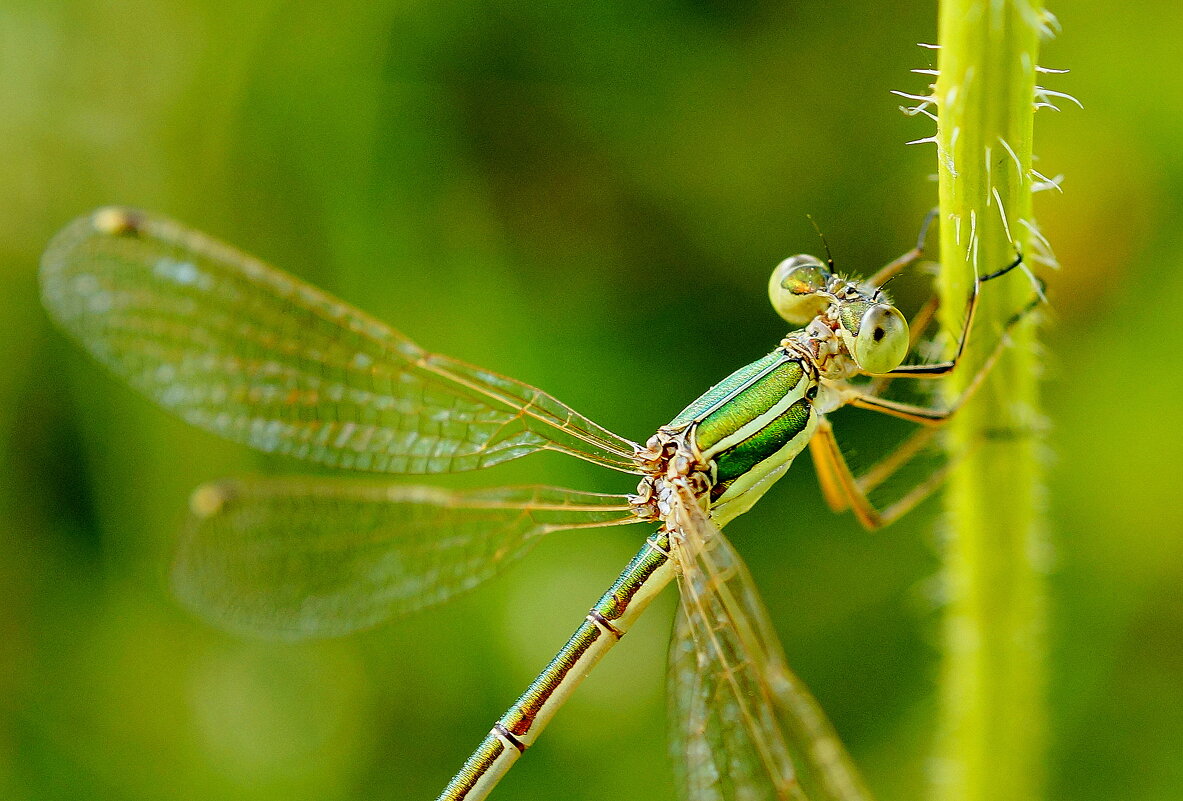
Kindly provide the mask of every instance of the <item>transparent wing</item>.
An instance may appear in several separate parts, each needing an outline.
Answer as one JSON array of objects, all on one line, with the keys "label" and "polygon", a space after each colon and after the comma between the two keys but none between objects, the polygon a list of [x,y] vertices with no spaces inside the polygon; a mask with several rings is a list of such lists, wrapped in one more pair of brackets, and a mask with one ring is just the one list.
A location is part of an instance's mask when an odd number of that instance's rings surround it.
[{"label": "transparent wing", "polygon": [[166,219],[123,209],[104,209],[70,224],[53,239],[42,260],[41,280],[43,301],[57,322],[119,376],[190,423],[253,447],[338,467],[394,473],[442,473],[482,468],[546,448],[563,452],[626,472],[637,472],[633,443],[608,431],[538,389],[444,356],[428,353],[396,331],[323,292],[230,247]]},{"label": "transparent wing", "polygon": [[174,570],[174,586],[179,597],[198,613],[225,628],[283,638],[339,635],[444,601],[488,578],[527,552],[537,538],[555,530],[636,523],[625,497],[538,486],[461,491],[350,480],[294,477],[221,481],[201,487],[191,496],[191,519],[181,542]]},{"label": "transparent wing", "polygon": [[719,530],[698,507],[689,491],[682,487],[673,511],[673,522],[681,534],[673,551],[679,566],[681,601],[671,645],[668,683],[671,711],[671,745],[683,799],[690,801],[869,801],[869,794],[819,705],[787,666],[778,640],[744,562]]}]

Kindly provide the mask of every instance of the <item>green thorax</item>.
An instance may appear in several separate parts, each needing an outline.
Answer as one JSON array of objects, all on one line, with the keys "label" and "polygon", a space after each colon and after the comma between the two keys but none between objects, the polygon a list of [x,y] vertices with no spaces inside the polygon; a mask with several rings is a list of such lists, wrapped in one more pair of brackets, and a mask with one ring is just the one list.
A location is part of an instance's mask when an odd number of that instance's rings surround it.
[{"label": "green thorax", "polygon": [[712,515],[722,523],[747,510],[785,470],[807,443],[816,425],[816,414],[811,406],[818,387],[815,370],[798,355],[779,349],[736,371],[688,406],[666,428],[670,430],[689,428],[689,439],[706,463],[713,463]]}]

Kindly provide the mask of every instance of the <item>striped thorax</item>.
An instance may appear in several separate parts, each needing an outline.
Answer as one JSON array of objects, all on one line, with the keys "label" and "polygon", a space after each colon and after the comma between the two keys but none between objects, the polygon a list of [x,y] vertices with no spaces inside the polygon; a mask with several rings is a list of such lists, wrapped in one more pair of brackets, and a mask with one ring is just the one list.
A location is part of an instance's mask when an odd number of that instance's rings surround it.
[{"label": "striped thorax", "polygon": [[883,297],[883,291],[840,278],[815,256],[799,255],[786,260],[773,271],[769,295],[776,310],[790,323],[807,325],[785,337],[775,351],[736,371],[702,395],[653,436],[636,458],[649,475],[642,480],[633,499],[639,516],[659,520],[665,513],[660,500],[664,483],[677,476],[697,476],[708,485],[711,516],[720,525],[747,511],[787,469],[795,457],[806,447],[818,423],[818,416],[839,406],[845,380],[858,374],[887,373],[901,363],[909,347],[908,325],[900,312]]},{"label": "striped thorax", "polygon": [[[664,587],[677,580],[682,595],[670,652],[670,690],[686,797],[864,799],[868,796],[816,703],[790,673],[744,562],[718,528],[751,507],[808,444],[830,506],[850,509],[868,526],[885,525],[935,488],[933,478],[881,512],[845,462],[826,415],[847,404],[932,426],[953,412],[892,401],[857,376],[935,377],[951,374],[967,341],[980,284],[1020,266],[1022,259],[974,281],[956,354],[950,361],[899,366],[911,343],[907,324],[878,287],[920,256],[924,241],[861,284],[834,275],[832,263],[802,254],[783,261],[768,283],[773,307],[795,329],[772,352],[736,371],[693,402],[642,446],[615,434],[533,386],[421,348],[396,330],[312,286],[170,220],[126,209],[106,209],[74,222],[54,238],[43,259],[42,297],[58,323],[124,380],[185,420],[233,441],[334,468],[381,473],[452,473],[483,468],[540,451],[555,451],[642,478],[635,495],[600,494],[539,485],[455,491],[382,482],[343,482],[312,475],[223,481],[196,491],[173,582],[182,600],[202,614],[233,629],[282,637],[337,636],[444,601],[495,574],[545,533],[652,521],[659,524],[550,662],[492,728],[439,797],[439,801],[482,801],[591,671]],[[1004,343],[1003,339],[960,397],[968,396]],[[1043,297],[1041,293],[1007,325],[1016,324]]]},{"label": "striped thorax", "polygon": [[701,466],[700,471],[709,479],[712,516],[721,525],[747,510],[786,469],[808,442],[817,421],[811,404],[818,391],[818,376],[811,361],[788,349],[781,348],[740,369],[691,404],[657,434],[675,439],[687,458]]}]

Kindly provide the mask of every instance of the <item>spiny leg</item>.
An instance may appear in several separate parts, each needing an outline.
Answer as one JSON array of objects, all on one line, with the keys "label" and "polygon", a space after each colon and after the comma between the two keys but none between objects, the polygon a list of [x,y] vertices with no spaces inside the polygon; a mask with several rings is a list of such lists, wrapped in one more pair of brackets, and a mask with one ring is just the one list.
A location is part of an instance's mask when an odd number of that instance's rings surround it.
[{"label": "spiny leg", "polygon": [[[834,468],[834,464],[841,454],[840,449],[829,447],[834,442],[832,426],[825,417],[820,417],[817,430],[809,441],[809,448],[822,495],[828,506],[835,514],[845,512],[851,505],[851,499],[856,493],[854,489],[856,482],[849,470],[845,473]],[[848,476],[849,480],[844,485],[843,476]]]},{"label": "spiny leg", "polygon": [[[930,378],[946,376],[953,372],[963,355],[974,321],[982,284],[1006,274],[1023,264],[1023,257],[1020,253],[1014,261],[1004,267],[985,276],[975,276],[967,301],[965,320],[955,353],[952,359],[946,361],[920,365],[903,365],[892,370],[887,375],[895,377]],[[1036,279],[1038,285],[1035,299],[1008,322],[1005,330],[1009,330],[1018,320],[1043,300],[1043,281]]]},{"label": "spiny leg", "polygon": [[911,461],[931,444],[939,431],[939,427],[927,426],[914,431],[910,436],[897,446],[885,457],[873,465],[857,478],[858,487],[865,493],[870,493]]},{"label": "spiny leg", "polygon": [[938,208],[933,208],[927,214],[924,220],[915,246],[910,250],[887,264],[866,280],[869,284],[876,287],[880,287],[900,273],[903,269],[919,260],[924,254],[927,235],[938,212]]},{"label": "spiny leg", "polygon": [[[940,304],[940,296],[934,293],[917,312],[909,323],[909,345],[908,352],[912,352],[916,348],[933,319]],[[875,376],[867,386],[866,393],[877,396],[882,394],[896,377],[888,374]]]},{"label": "spiny leg", "polygon": [[[868,494],[913,460],[931,441],[940,425],[947,421],[979,388],[1007,345],[1010,330],[1035,309],[1044,298],[1041,290],[1029,303],[1009,318],[995,346],[959,396],[947,408],[937,409],[885,399],[870,393],[849,391],[843,394],[843,403],[878,412],[924,425],[879,462],[861,476],[854,476],[833,433],[832,425],[823,417],[815,434],[809,444],[823,494],[829,506],[838,513],[850,508],[865,527],[872,529],[887,525],[908,512],[939,488],[953,464],[948,463],[934,471],[902,497],[880,511],[870,500]],[[1016,267],[1017,262],[989,276],[996,277]]]},{"label": "spiny leg", "polygon": [[[887,264],[868,279],[868,283],[881,289],[889,281],[899,274],[903,269],[919,260],[924,254],[927,235],[939,209],[934,207],[926,214],[915,246],[909,251]],[[934,294],[918,311],[910,323],[909,353],[914,349],[933,318],[939,306],[939,296]],[[877,376],[868,388],[869,393],[877,395],[881,394],[891,382],[891,376]]]},{"label": "spiny leg", "polygon": [[809,444],[821,490],[828,506],[837,514],[851,508],[861,525],[872,530],[888,525],[909,512],[939,489],[954,466],[987,441],[1028,435],[1029,431],[1021,429],[998,429],[984,432],[981,440],[931,472],[900,498],[880,510],[869,498],[869,494],[917,456],[935,437],[940,429],[934,427],[924,428],[914,433],[884,458],[860,476],[855,476],[844,456],[828,421],[824,417]]},{"label": "spiny leg", "polygon": [[1037,296],[1021,310],[1008,319],[995,346],[959,395],[945,408],[936,408],[890,400],[869,392],[849,391],[843,393],[843,403],[928,426],[939,426],[948,420],[964,403],[968,401],[982,384],[1009,342],[1008,333],[1041,302],[1042,296]]},{"label": "spiny leg", "polygon": [[[939,209],[934,207],[926,214],[914,248],[886,265],[868,279],[868,283],[881,288],[908,266],[922,257],[925,251],[926,238]],[[910,322],[909,329],[910,333],[909,352],[913,351],[930,324],[939,306],[939,295],[934,294],[918,311]],[[868,393],[876,395],[881,394],[891,382],[892,376],[881,375],[874,378],[868,388]]]},{"label": "spiny leg", "polygon": [[925,429],[917,432],[885,459],[861,477],[855,477],[849,466],[833,433],[832,425],[823,417],[809,444],[811,454],[824,498],[833,511],[840,512],[850,508],[863,526],[869,529],[876,529],[888,525],[911,510],[933,493],[941,486],[950,468],[947,464],[936,470],[899,499],[882,509],[877,508],[868,497],[868,493],[910,461],[935,435],[934,429]]}]

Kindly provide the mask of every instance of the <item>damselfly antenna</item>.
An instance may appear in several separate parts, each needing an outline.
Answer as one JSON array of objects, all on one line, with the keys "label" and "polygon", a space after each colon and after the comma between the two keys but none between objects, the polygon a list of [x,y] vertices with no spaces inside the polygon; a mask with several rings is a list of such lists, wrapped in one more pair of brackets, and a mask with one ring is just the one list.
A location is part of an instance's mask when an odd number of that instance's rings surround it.
[{"label": "damselfly antenna", "polygon": [[922,256],[924,240],[862,283],[835,276],[829,246],[817,225],[828,262],[803,253],[780,262],[769,280],[769,297],[779,315],[796,327],[768,353],[715,384],[641,445],[599,425],[540,389],[447,356],[427,352],[393,328],[294,277],[164,217],[112,207],[73,222],[50,243],[40,272],[43,303],[57,323],[117,375],[178,417],[232,441],[328,467],[379,474],[441,474],[483,469],[539,451],[558,452],[640,478],[635,494],[601,494],[537,485],[452,490],[376,478],[353,482],[315,475],[225,480],[196,490],[174,570],[174,586],[188,607],[230,629],[286,638],[338,636],[444,602],[495,575],[549,532],[643,523],[651,528],[636,554],[522,696],[497,721],[437,801],[483,801],[585,677],[667,584],[677,581],[682,599],[669,652],[671,730],[683,797],[760,799],[809,798],[856,801],[870,797],[819,706],[791,672],[749,572],[719,527],[748,510],[807,448],[813,458],[826,501],[835,511],[849,509],[870,529],[895,521],[938,487],[943,473],[936,471],[883,507],[867,497],[923,448],[931,434],[918,432],[866,474],[853,473],[834,434],[830,415],[847,405],[932,427],[947,421],[978,387],[1008,341],[1007,332],[1041,302],[1042,290],[1006,323],[992,351],[949,405],[932,407],[901,402],[880,394],[888,379],[948,377],[963,361],[981,285],[1022,265],[1022,259],[975,279],[962,316],[966,320],[953,357],[943,362],[903,363],[916,340],[901,312],[878,296],[893,276]]},{"label": "damselfly antenna", "polygon": [[871,299],[877,303],[880,299],[884,290],[890,282],[896,279],[901,274],[897,273],[890,276],[877,287]]},{"label": "damselfly antenna", "polygon": [[807,218],[817,233],[822,242],[827,257],[826,262],[831,272],[835,269],[832,254],[825,237],[812,215],[806,214]]}]

